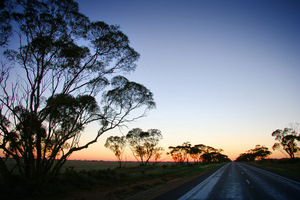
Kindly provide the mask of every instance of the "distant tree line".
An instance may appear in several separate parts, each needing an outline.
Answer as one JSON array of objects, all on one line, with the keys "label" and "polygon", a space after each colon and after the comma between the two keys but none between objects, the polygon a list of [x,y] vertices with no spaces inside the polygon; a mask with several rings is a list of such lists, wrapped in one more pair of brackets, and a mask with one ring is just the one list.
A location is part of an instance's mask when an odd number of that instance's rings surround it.
[{"label": "distant tree line", "polygon": [[228,158],[228,156],[221,153],[224,150],[220,149],[216,149],[212,147],[204,145],[205,144],[197,144],[193,146],[192,146],[190,142],[185,142],[181,145],[175,146],[169,146],[170,152],[166,153],[171,156],[174,162],[181,163],[187,163],[191,162],[198,163],[215,163],[228,162],[232,161]]},{"label": "distant tree line", "polygon": [[[161,132],[157,129],[152,129],[145,131],[139,128],[135,128],[128,132],[126,136],[112,136],[106,139],[105,146],[113,151],[119,162],[119,166],[122,167],[122,158],[126,145],[129,147],[137,161],[142,165],[148,165],[151,159],[156,162],[158,162],[162,155],[164,150],[162,147],[157,147],[158,143],[162,137]],[[190,142],[185,142],[181,145],[173,146],[169,146],[169,151],[166,155],[170,155],[173,161],[179,163],[187,163],[191,162],[196,163],[218,163],[231,161],[227,155],[222,154],[223,150],[201,144],[197,144],[192,146]],[[277,129],[272,134],[277,142],[272,147],[273,150],[278,150],[285,154],[289,155],[290,159],[294,159],[300,151],[299,145],[300,135],[297,131],[298,123],[291,128]],[[236,161],[246,162],[267,159],[272,153],[268,148],[263,145],[256,145],[255,148],[247,150],[245,153],[241,153],[237,158]]]}]

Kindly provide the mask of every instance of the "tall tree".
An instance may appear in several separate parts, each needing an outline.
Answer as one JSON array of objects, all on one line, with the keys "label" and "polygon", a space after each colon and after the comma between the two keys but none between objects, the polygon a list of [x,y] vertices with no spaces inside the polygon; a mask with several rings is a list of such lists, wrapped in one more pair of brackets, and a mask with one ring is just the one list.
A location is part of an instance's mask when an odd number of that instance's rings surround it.
[{"label": "tall tree", "polygon": [[[103,133],[146,115],[147,111],[155,107],[152,93],[143,85],[130,81],[120,74],[134,71],[139,54],[130,46],[128,37],[120,31],[118,26],[110,25],[100,21],[92,22],[88,18],[78,11],[78,4],[72,0],[10,0],[1,5],[0,14],[7,17],[1,18],[0,35],[7,36],[1,39],[4,55],[1,59],[0,88],[0,148],[4,154],[0,159],[0,172],[5,180],[9,180],[14,170],[18,170],[18,174],[28,179],[50,179],[56,176],[63,165],[72,153],[87,148],[98,140]],[[85,143],[79,142],[83,131],[92,122],[98,122],[99,126],[94,138]],[[14,158],[16,167],[8,168],[6,164],[7,158]],[[132,116],[132,111],[139,108],[143,109],[141,113],[136,116]],[[9,50],[9,35],[15,42]],[[10,49],[18,44],[18,48]],[[11,27],[10,22],[15,24]]]},{"label": "tall tree", "polygon": [[157,129],[151,129],[147,131],[146,132],[139,128],[134,128],[127,133],[126,138],[130,148],[133,154],[136,159],[140,164],[141,165],[146,165],[148,164],[150,159],[154,156],[160,151],[162,150],[162,148],[157,146],[159,142],[162,138],[161,131]]},{"label": "tall tree", "polygon": [[119,167],[122,167],[122,158],[126,145],[126,141],[125,136],[120,136],[122,137],[116,136],[111,136],[109,137],[108,137],[104,146],[107,148],[108,148],[113,151],[118,160],[119,164]]},{"label": "tall tree", "polygon": [[300,134],[299,134],[292,128],[286,128],[282,130],[280,129],[275,130],[272,134],[275,138],[275,140],[280,141],[273,144],[273,150],[279,150],[283,152],[284,153],[285,152],[289,155],[291,159],[294,159],[295,158],[295,154],[300,151],[300,148],[298,147],[300,139]]}]

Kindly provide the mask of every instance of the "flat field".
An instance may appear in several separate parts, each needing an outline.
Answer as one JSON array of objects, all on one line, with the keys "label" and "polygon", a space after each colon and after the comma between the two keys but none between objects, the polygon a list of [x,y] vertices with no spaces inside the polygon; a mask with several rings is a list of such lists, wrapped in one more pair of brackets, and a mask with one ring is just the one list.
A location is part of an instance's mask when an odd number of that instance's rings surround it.
[{"label": "flat field", "polygon": [[[67,160],[62,169],[63,170],[69,169],[72,168],[72,169],[77,171],[84,170],[94,170],[109,169],[119,168],[119,163],[114,161],[91,161],[73,160]],[[122,162],[122,166],[127,167],[131,167],[140,165],[136,162]]]},{"label": "flat field", "polygon": [[[185,164],[165,163],[151,164],[147,166],[139,166],[138,163],[132,162],[126,163],[124,167],[118,169],[118,162],[105,162],[95,163],[88,161],[84,162],[70,162],[65,167],[68,179],[74,175],[79,176],[82,190],[75,193],[74,192],[68,193],[62,198],[69,200],[77,198],[78,199],[110,199],[114,200],[121,199],[140,199],[141,195],[143,200],[150,199],[158,195],[173,189],[178,186],[194,179],[213,169],[214,169],[223,165],[223,163],[205,164],[207,165],[199,164]],[[85,183],[93,182],[92,179],[95,181],[96,185],[94,185],[87,190],[83,187],[86,180],[89,180]],[[72,168],[68,167],[69,164]],[[88,172],[87,169],[91,169]]]}]

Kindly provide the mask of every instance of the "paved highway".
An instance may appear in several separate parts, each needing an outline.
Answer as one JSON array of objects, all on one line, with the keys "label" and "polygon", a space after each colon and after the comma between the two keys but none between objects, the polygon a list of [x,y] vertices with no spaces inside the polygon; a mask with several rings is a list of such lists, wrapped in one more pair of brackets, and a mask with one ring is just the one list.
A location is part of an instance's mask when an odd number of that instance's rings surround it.
[{"label": "paved highway", "polygon": [[237,200],[242,199],[272,199],[285,200],[300,199],[300,183],[275,174],[246,164],[232,162],[225,165],[213,174],[184,195],[179,198],[179,200],[190,200],[213,199],[233,199]]}]

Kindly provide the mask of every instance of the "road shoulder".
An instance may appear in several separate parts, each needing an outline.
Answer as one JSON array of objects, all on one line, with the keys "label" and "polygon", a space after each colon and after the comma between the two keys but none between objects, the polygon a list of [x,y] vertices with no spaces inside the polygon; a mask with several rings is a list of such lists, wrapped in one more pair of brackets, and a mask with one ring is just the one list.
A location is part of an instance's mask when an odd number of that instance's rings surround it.
[{"label": "road shoulder", "polygon": [[144,191],[133,196],[127,199],[128,200],[140,200],[138,199],[148,200],[152,199],[155,200],[176,199],[180,198],[180,197],[210,176],[211,175],[223,166],[223,165],[213,169],[193,176],[181,177],[170,181],[165,184],[156,187],[146,191]]}]

